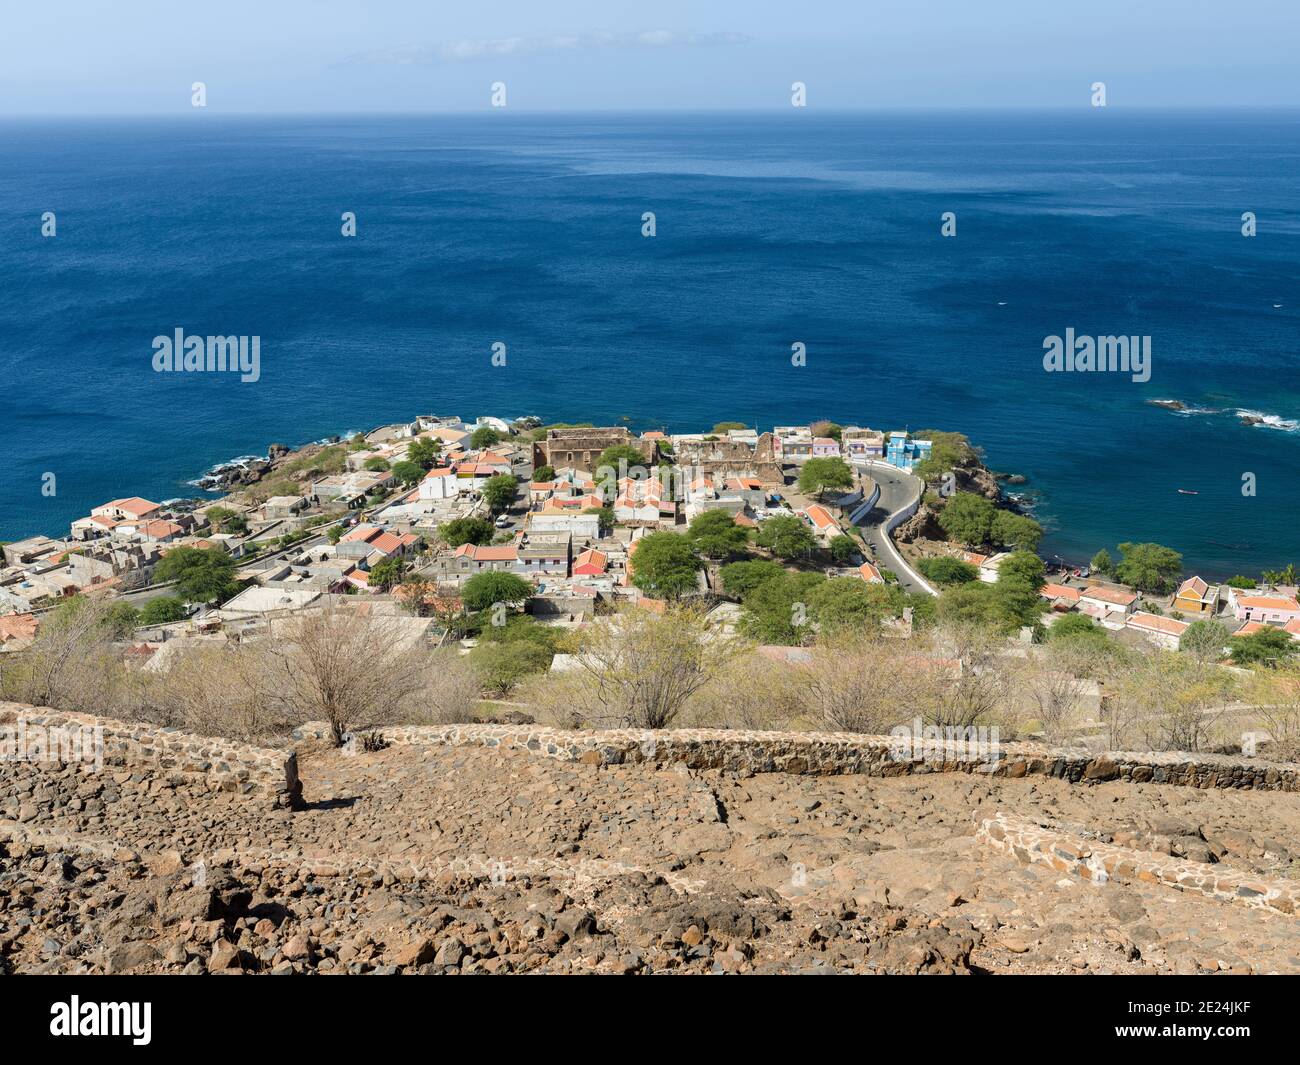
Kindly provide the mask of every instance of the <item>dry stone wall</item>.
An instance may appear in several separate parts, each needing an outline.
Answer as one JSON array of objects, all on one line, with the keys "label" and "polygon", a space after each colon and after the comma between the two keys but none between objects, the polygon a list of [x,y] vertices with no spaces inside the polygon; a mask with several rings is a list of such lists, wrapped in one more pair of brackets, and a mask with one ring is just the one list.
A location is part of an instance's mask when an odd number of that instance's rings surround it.
[{"label": "dry stone wall", "polygon": [[291,751],[266,749],[144,724],[10,703],[0,703],[0,818],[27,822],[50,806],[117,801],[124,793],[172,791],[209,801],[216,798],[277,808],[294,805],[301,792],[296,757]]},{"label": "dry stone wall", "polygon": [[980,822],[975,836],[992,848],[1009,854],[1026,864],[1045,865],[1060,872],[1099,883],[1111,878],[1121,881],[1158,884],[1224,901],[1294,916],[1300,911],[1300,883],[1290,880],[1263,877],[1218,864],[1207,864],[1091,840],[1069,832],[1001,812]]},{"label": "dry stone wall", "polygon": [[[1000,777],[1049,776],[1079,784],[1114,780],[1195,787],[1300,791],[1300,766],[1207,754],[1112,752],[1101,754],[1081,749],[1054,749],[1026,743],[1002,743],[977,751],[958,741],[926,741],[912,753],[891,737],[844,733],[802,733],[704,729],[571,731],[535,726],[461,724],[442,726],[395,726],[378,730],[388,744],[485,746],[595,765],[682,763],[693,768],[752,773],[779,772],[796,774],[893,776],[937,772],[962,772]],[[294,734],[300,738],[327,738],[327,725],[313,721]]]}]

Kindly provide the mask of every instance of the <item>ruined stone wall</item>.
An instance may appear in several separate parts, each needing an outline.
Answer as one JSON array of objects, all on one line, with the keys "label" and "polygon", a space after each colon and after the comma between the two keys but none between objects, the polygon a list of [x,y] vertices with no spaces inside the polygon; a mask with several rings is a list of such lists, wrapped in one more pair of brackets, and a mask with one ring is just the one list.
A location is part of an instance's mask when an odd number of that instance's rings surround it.
[{"label": "ruined stone wall", "polygon": [[5,702],[0,704],[0,818],[17,821],[31,820],[52,808],[71,805],[74,810],[119,800],[130,792],[169,793],[201,800],[246,802],[270,809],[293,805],[301,791],[295,754],[287,751],[267,749],[143,724]]},{"label": "ruined stone wall", "polygon": [[[893,776],[937,772],[960,772],[1001,777],[1048,776],[1083,784],[1114,780],[1196,787],[1300,791],[1300,765],[1204,754],[1133,752],[1094,753],[1081,749],[1054,749],[1027,743],[1002,743],[976,757],[953,741],[926,742],[926,750],[902,755],[890,737],[845,733],[802,733],[703,729],[570,731],[533,726],[463,724],[444,726],[402,726],[380,729],[386,741],[395,744],[497,747],[593,765],[682,763],[690,767],[747,773],[780,772],[802,774]],[[323,723],[307,723],[296,735],[305,738],[325,738],[329,731]]]},{"label": "ruined stone wall", "polygon": [[1099,883],[1111,878],[1121,881],[1156,884],[1225,901],[1293,916],[1300,912],[1300,883],[1239,871],[1220,864],[1209,864],[1109,844],[1001,812],[980,821],[975,836],[992,848],[1014,856],[1023,863],[1043,865],[1063,873]]}]

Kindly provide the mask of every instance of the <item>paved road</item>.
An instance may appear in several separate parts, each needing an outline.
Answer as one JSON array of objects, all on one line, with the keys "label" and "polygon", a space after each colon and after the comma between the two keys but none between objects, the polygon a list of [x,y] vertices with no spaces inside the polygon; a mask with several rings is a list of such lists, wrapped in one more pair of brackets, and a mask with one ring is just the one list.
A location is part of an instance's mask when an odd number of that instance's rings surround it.
[{"label": "paved road", "polygon": [[880,489],[880,496],[875,506],[862,519],[857,526],[875,554],[877,564],[894,572],[905,591],[918,594],[935,594],[933,589],[919,580],[908,568],[884,530],[889,518],[915,501],[923,489],[922,483],[913,476],[895,468],[883,465],[855,467],[876,481]]}]

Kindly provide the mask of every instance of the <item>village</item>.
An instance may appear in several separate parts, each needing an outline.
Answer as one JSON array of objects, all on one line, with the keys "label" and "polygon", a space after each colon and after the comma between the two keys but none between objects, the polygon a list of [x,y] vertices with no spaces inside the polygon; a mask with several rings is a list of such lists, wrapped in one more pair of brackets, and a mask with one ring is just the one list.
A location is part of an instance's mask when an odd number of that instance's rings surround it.
[{"label": "village", "polygon": [[[65,537],[36,536],[4,545],[0,585],[0,649],[17,651],[35,639],[44,617],[72,596],[111,598],[131,606],[131,655],[143,662],[178,641],[248,636],[270,631],[276,620],[339,602],[372,604],[366,609],[402,618],[410,639],[435,645],[459,635],[447,619],[465,611],[460,589],[478,573],[515,574],[529,584],[529,597],[509,603],[545,625],[580,626],[601,612],[627,604],[662,611],[664,598],[636,579],[636,549],[647,535],[664,531],[688,534],[703,514],[726,515],[744,543],[776,518],[797,521],[809,534],[793,551],[766,552],[783,562],[933,597],[943,585],[922,575],[934,572],[935,547],[893,543],[891,532],[921,507],[932,442],[909,434],[835,425],[781,426],[765,433],[731,422],[700,434],[633,433],[624,427],[540,426],[540,420],[426,416],[280,457],[269,473],[219,499],[163,505],[136,496],[110,500],[73,522]],[[1189,575],[1170,594],[1151,595],[1082,569],[1061,567],[1037,588],[1045,626],[1076,613],[1118,636],[1177,651],[1194,621],[1217,618],[1234,637],[1275,629],[1300,642],[1300,610],[1294,586],[1239,588]],[[233,595],[186,595],[155,575],[166,556],[181,549],[225,554],[232,561]],[[953,542],[936,548],[983,582],[996,584],[1009,551],[972,550]],[[688,591],[735,613],[716,564],[699,566]],[[809,491],[806,473],[828,465],[816,491]],[[913,612],[909,606],[895,625],[905,632]]]}]

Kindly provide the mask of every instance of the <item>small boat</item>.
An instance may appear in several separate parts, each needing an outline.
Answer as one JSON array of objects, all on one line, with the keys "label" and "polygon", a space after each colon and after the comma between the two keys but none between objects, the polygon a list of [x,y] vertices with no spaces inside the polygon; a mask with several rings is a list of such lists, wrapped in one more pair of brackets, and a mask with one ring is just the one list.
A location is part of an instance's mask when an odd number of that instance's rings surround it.
[{"label": "small boat", "polygon": [[1179,494],[1190,495],[1196,495],[1200,493],[1195,490],[1180,489],[1176,490]]}]

